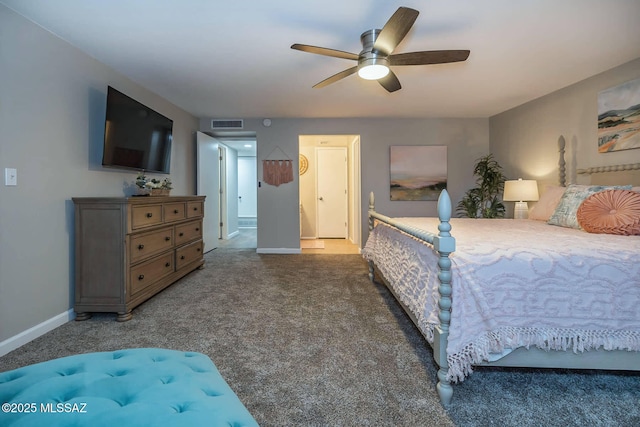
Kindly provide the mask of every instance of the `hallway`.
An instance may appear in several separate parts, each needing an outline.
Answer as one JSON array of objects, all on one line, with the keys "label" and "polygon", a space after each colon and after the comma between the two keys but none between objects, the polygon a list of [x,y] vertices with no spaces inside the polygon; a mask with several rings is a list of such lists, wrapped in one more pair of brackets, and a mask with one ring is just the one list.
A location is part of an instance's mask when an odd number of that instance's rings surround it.
[{"label": "hallway", "polygon": [[[360,253],[359,248],[348,240],[344,239],[321,239],[324,244],[324,248],[302,248],[302,254],[356,254]],[[239,228],[239,234],[230,240],[218,240],[218,249],[222,249],[231,248],[235,249],[244,248],[257,248],[257,228]]]},{"label": "hallway", "polygon": [[[313,242],[324,242],[324,248],[302,248],[302,254],[356,254],[360,253],[359,248],[348,240],[346,239],[321,239],[317,240],[311,240]],[[305,241],[309,242],[309,240]]]},{"label": "hallway", "polygon": [[226,240],[220,239],[218,241],[218,249],[232,248],[236,249],[245,248],[257,248],[257,228],[239,228],[239,234],[230,239]]}]

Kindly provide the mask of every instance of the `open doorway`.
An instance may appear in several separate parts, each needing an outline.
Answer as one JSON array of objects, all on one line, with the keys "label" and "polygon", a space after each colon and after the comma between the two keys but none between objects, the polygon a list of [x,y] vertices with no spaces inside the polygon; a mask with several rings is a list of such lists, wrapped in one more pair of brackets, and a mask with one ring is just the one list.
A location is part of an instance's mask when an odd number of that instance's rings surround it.
[{"label": "open doorway", "polygon": [[[211,236],[215,235],[215,242],[206,246],[210,248],[257,248],[257,169],[256,150],[257,142],[255,134],[246,132],[236,133],[230,132],[208,133],[199,137],[199,145],[208,146],[209,150],[198,150],[198,194],[206,195],[205,215],[208,227],[203,228],[211,230]],[[200,156],[201,152],[208,153],[206,158]],[[216,153],[213,157],[214,148]]]},{"label": "open doorway", "polygon": [[299,135],[300,168],[299,203],[300,211],[300,245],[303,253],[359,253],[361,245],[361,204],[360,139],[359,135]]}]

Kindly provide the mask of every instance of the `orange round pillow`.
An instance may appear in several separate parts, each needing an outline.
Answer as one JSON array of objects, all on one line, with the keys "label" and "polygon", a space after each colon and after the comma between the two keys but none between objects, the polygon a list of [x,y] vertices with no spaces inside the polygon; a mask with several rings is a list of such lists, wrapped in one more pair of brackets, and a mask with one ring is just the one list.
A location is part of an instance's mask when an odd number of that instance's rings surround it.
[{"label": "orange round pillow", "polygon": [[628,190],[607,190],[595,193],[584,200],[579,207],[576,214],[578,222],[585,231],[592,233],[624,235],[640,235],[640,193]]}]

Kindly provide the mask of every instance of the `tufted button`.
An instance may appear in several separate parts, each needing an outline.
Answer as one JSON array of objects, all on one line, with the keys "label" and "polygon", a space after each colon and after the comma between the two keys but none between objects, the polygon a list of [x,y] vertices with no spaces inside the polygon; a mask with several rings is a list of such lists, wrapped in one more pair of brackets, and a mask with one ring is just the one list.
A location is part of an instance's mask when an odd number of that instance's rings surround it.
[{"label": "tufted button", "polygon": [[225,393],[220,392],[216,390],[210,389],[202,389],[203,393],[207,396],[212,397],[216,397],[221,396]]},{"label": "tufted button", "polygon": [[164,384],[170,384],[174,382],[175,382],[175,378],[172,376],[168,376],[166,377],[160,378],[160,381]]}]

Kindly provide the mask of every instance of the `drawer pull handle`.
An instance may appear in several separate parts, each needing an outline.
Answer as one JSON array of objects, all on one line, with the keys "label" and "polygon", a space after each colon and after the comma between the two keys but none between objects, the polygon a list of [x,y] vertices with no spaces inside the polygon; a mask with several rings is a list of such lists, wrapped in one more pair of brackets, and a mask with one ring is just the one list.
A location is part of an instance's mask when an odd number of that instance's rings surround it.
[{"label": "drawer pull handle", "polygon": [[143,280],[144,279],[144,275],[142,274],[138,276],[138,280]]},{"label": "drawer pull handle", "polygon": [[165,267],[170,267],[171,264],[168,262],[165,264]]},{"label": "drawer pull handle", "polygon": [[194,207],[193,210],[196,211],[199,209],[196,207]]},{"label": "drawer pull handle", "polygon": [[184,233],[180,232],[179,235],[181,237],[185,236],[184,235]]},{"label": "drawer pull handle", "polygon": [[199,227],[198,227],[194,230],[196,231],[200,231]]},{"label": "drawer pull handle", "polygon": [[153,214],[150,212],[146,214],[147,219],[148,218],[152,218]]},{"label": "drawer pull handle", "polygon": [[201,249],[199,248],[197,248],[197,252],[200,252]]},{"label": "drawer pull handle", "polygon": [[165,241],[170,241],[171,239],[171,237],[170,236],[166,236],[165,239]]},{"label": "drawer pull handle", "polygon": [[181,260],[184,260],[185,258],[184,254],[183,256],[180,257]]},{"label": "drawer pull handle", "polygon": [[179,212],[178,208],[177,210],[176,208],[174,211],[174,214],[178,214]]},{"label": "drawer pull handle", "polygon": [[138,247],[139,250],[143,250],[144,249],[144,245],[143,244],[139,244]]}]

